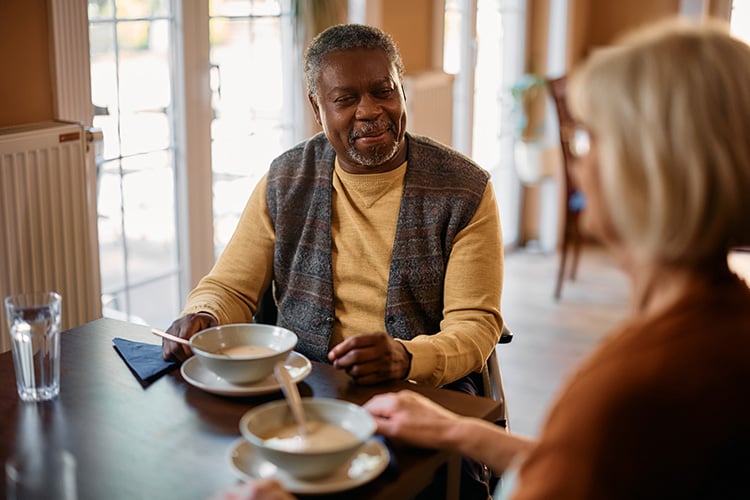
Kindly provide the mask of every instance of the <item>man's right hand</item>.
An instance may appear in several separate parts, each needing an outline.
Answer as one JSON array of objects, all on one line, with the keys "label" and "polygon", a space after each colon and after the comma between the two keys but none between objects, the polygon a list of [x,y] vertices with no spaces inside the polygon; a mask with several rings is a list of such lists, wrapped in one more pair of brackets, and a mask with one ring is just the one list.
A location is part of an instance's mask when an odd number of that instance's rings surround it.
[{"label": "man's right hand", "polygon": [[[218,320],[211,314],[203,312],[197,313],[190,313],[174,321],[167,330],[167,332],[182,338],[188,339],[198,332],[205,329],[218,325]],[[165,339],[162,339],[162,354],[164,360],[174,360],[182,362],[193,354],[189,346]]]}]

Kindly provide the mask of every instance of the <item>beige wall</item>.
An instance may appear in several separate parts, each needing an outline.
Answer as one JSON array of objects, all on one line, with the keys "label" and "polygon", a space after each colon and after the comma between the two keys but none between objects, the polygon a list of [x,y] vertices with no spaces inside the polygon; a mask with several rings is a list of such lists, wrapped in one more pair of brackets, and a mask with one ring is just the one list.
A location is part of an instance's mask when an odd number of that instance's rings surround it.
[{"label": "beige wall", "polygon": [[367,22],[382,29],[391,35],[399,47],[405,68],[406,76],[404,86],[407,96],[408,128],[411,133],[429,136],[438,141],[448,145],[453,145],[453,76],[442,71],[444,0],[368,0]]},{"label": "beige wall", "polygon": [[54,119],[51,72],[47,0],[1,0],[0,5],[0,61],[2,61],[2,75],[0,79],[0,127],[30,123]]},{"label": "beige wall", "polygon": [[[434,54],[433,43],[436,39],[434,16],[436,5],[435,0],[381,0],[380,23],[379,27],[390,34],[398,44],[407,73],[417,73],[438,67],[441,62],[433,60]],[[439,1],[439,7],[443,9],[443,4]]]},{"label": "beige wall", "polygon": [[626,2],[605,2],[588,0],[588,24],[584,34],[584,50],[610,44],[615,39],[625,32],[656,20],[678,14],[680,7],[680,0],[630,0]]},{"label": "beige wall", "polygon": [[[681,0],[639,0],[617,1],[585,0],[572,0],[569,5],[570,26],[568,64],[572,66],[583,58],[593,49],[611,44],[615,39],[634,29],[657,20],[679,14]],[[729,20],[732,0],[705,0],[704,15]]]}]

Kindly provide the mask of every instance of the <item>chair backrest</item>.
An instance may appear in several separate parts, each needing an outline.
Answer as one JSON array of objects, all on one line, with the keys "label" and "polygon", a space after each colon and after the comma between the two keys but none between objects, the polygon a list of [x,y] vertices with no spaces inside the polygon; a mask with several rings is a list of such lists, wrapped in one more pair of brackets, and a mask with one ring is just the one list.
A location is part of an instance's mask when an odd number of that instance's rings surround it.
[{"label": "chair backrest", "polygon": [[565,187],[568,199],[579,190],[577,184],[571,173],[571,169],[574,158],[573,157],[569,145],[573,135],[573,131],[576,123],[569,111],[566,100],[567,77],[563,76],[555,79],[548,79],[547,84],[551,95],[555,104],[559,123],[559,135],[563,158],[563,164]]},{"label": "chair backrest", "polygon": [[273,283],[271,283],[261,297],[258,304],[258,307],[253,319],[255,323],[274,325],[276,325],[277,321],[278,312],[273,293]]},{"label": "chair backrest", "polygon": [[[497,354],[497,349],[494,348],[482,370],[482,376],[484,396],[493,399],[502,404],[502,417],[499,419],[506,430],[510,430],[510,425],[508,407],[499,361]],[[513,338],[513,334],[505,323],[498,344],[503,344],[510,343]]]}]

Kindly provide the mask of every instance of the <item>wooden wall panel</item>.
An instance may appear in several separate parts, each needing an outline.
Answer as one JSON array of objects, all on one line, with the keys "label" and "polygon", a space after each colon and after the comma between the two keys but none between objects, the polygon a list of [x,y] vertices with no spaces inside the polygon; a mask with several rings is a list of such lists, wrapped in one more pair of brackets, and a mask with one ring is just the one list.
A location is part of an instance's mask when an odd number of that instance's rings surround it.
[{"label": "wooden wall panel", "polygon": [[0,127],[52,120],[54,116],[50,56],[50,47],[47,0],[1,0],[0,5],[0,61],[2,61],[2,75],[0,82]]},{"label": "wooden wall panel", "polygon": [[630,0],[626,2],[621,1],[611,2],[593,1],[589,2],[589,22],[587,32],[586,44],[589,48],[608,45],[616,38],[628,31],[656,20],[678,14],[680,9],[680,0]]},{"label": "wooden wall panel", "polygon": [[417,73],[433,69],[435,65],[433,58],[434,51],[432,46],[435,35],[433,29],[435,1],[431,0],[382,0],[380,15],[380,27],[391,35],[398,44],[407,73]]}]

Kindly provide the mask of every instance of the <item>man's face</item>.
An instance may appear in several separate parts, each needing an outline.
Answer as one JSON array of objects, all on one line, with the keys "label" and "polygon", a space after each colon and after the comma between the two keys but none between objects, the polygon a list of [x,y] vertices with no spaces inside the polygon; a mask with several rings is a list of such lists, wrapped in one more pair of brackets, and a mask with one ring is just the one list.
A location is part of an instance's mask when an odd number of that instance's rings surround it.
[{"label": "man's face", "polygon": [[384,51],[377,49],[354,49],[336,51],[328,54],[323,60],[319,77],[317,95],[309,97],[317,121],[323,128],[336,153],[343,169],[352,173],[372,173],[389,171],[403,163],[406,158],[405,134],[406,122],[405,102],[398,73],[394,65],[389,62]]}]

